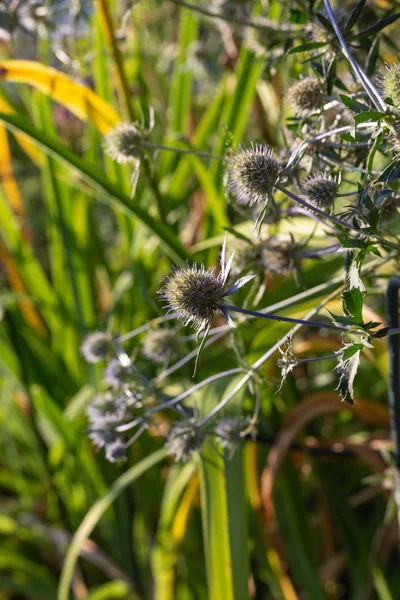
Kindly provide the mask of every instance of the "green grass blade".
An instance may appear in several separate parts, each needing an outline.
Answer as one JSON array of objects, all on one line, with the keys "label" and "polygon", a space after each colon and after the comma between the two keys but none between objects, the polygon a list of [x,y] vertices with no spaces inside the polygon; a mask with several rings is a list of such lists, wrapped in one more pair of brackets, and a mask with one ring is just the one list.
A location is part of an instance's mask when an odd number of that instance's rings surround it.
[{"label": "green grass blade", "polygon": [[65,560],[59,584],[57,600],[68,600],[70,587],[74,572],[82,545],[88,538],[95,527],[105,512],[128,485],[132,483],[152,467],[163,460],[167,453],[164,448],[155,452],[130,468],[113,483],[106,495],[97,501],[91,508],[78,528],[68,549]]},{"label": "green grass blade", "polygon": [[39,146],[45,151],[69,166],[79,171],[80,175],[84,177],[87,182],[98,189],[109,197],[113,205],[127,214],[140,220],[153,233],[158,237],[166,252],[175,262],[182,264],[186,257],[186,253],[174,234],[168,227],[158,222],[142,208],[135,205],[133,201],[121,191],[117,185],[106,178],[97,168],[80,158],[73,152],[53,138],[42,132],[38,131],[27,122],[19,116],[0,113],[0,120],[13,130],[25,133]]}]

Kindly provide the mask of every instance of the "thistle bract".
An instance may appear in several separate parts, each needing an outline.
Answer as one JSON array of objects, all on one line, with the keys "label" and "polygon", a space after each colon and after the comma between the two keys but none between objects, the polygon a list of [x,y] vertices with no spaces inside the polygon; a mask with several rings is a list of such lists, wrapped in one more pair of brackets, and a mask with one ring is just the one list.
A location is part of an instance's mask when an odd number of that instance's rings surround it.
[{"label": "thistle bract", "polygon": [[329,212],[332,210],[338,187],[338,183],[330,176],[322,172],[319,176],[311,177],[303,184],[303,192],[306,199],[318,209],[325,212]]},{"label": "thistle bract", "polygon": [[265,145],[252,145],[248,148],[243,146],[240,151],[233,155],[229,160],[227,183],[227,187],[229,191],[235,198],[238,204],[247,205],[253,205],[259,203],[267,203],[272,194],[274,184],[277,182],[280,169],[280,163],[269,148]]}]

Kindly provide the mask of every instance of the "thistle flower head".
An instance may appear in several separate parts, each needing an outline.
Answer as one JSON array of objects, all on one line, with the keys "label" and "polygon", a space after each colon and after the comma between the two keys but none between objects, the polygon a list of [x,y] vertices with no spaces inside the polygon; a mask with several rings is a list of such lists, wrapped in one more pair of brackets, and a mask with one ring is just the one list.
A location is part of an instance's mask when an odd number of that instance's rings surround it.
[{"label": "thistle flower head", "polygon": [[231,452],[234,452],[237,447],[243,442],[243,432],[249,427],[249,421],[244,417],[232,417],[228,418],[220,419],[216,424],[214,431],[215,435],[218,437],[218,442],[222,448],[226,449]]},{"label": "thistle flower head", "polygon": [[255,145],[251,144],[249,148],[242,146],[240,151],[234,154],[229,160],[227,183],[227,188],[239,204],[251,206],[258,203],[262,203],[266,204],[271,196],[274,185],[278,179],[280,168],[279,162],[267,145],[263,144]]},{"label": "thistle flower head", "polygon": [[105,139],[105,151],[112,159],[121,164],[136,163],[137,159],[140,158],[140,154],[143,144],[143,134],[138,123],[126,122],[122,122],[113,129],[108,134]]},{"label": "thistle flower head", "polygon": [[320,110],[323,102],[323,91],[317,78],[313,76],[309,76],[296,82],[289,88],[287,98],[288,104],[296,117],[297,115],[301,117],[310,115]]},{"label": "thistle flower head", "polygon": [[89,363],[97,363],[106,358],[112,348],[111,338],[105,333],[101,332],[94,332],[85,338],[81,346],[81,352],[85,360]]},{"label": "thistle flower head", "polygon": [[260,245],[260,262],[265,269],[280,275],[286,275],[293,271],[295,260],[297,246],[290,242],[276,238],[271,238]]},{"label": "thistle flower head", "polygon": [[400,63],[398,62],[391,65],[386,65],[386,71],[383,76],[383,86],[384,92],[386,96],[391,98],[394,106],[400,107]]},{"label": "thistle flower head", "polygon": [[164,328],[162,329],[154,329],[149,331],[143,343],[143,353],[146,358],[158,364],[163,364],[166,358],[170,355],[177,349],[176,330],[169,328]]},{"label": "thistle flower head", "polygon": [[168,434],[166,445],[169,454],[174,456],[176,460],[186,462],[192,458],[194,452],[201,449],[205,439],[205,432],[203,428],[200,428],[195,420],[192,418],[174,424]]},{"label": "thistle flower head", "polygon": [[126,460],[126,447],[121,438],[117,438],[110,443],[106,445],[106,459],[112,463],[119,462]]},{"label": "thistle flower head", "polygon": [[112,359],[107,365],[104,374],[104,379],[107,384],[114,388],[117,388],[122,385],[129,382],[132,377],[132,374],[129,368],[121,364],[120,360],[116,359]]},{"label": "thistle flower head", "polygon": [[207,270],[202,263],[198,269],[196,263],[185,269],[175,269],[170,276],[166,278],[164,287],[160,291],[161,298],[167,301],[167,305],[177,318],[181,319],[185,325],[192,324],[198,333],[210,326],[216,313],[221,311],[230,324],[233,325],[223,300],[236,291],[255,276],[253,275],[242,277],[226,290],[226,283],[230,270],[234,254],[225,263],[226,238],[221,255],[221,270],[217,276],[213,267]]},{"label": "thistle flower head", "polygon": [[325,212],[329,212],[332,210],[338,187],[338,183],[329,175],[325,173],[321,173],[320,175],[309,178],[303,185],[302,189],[306,200],[320,210]]},{"label": "thistle flower head", "polygon": [[396,218],[398,214],[398,209],[400,205],[399,197],[395,195],[391,195],[382,202],[379,207],[378,211],[379,219],[379,223],[382,225],[388,224]]},{"label": "thistle flower head", "polygon": [[123,396],[115,396],[114,394],[107,392],[107,393],[96,396],[89,404],[86,411],[90,423],[94,424],[101,421],[108,421],[117,422],[122,421],[125,416],[126,400]]}]

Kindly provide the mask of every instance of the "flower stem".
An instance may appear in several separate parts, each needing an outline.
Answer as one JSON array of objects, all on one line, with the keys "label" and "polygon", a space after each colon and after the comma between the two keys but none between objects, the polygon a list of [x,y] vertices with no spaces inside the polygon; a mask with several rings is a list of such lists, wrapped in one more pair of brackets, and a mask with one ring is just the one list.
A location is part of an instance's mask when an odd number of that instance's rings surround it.
[{"label": "flower stem", "polygon": [[164,146],[165,145],[155,144],[144,141],[143,144],[144,147],[151,150],[158,150],[174,152],[184,154],[192,155],[212,160],[220,160],[225,161],[228,159],[224,156],[217,156],[195,150],[176,147]]},{"label": "flower stem", "polygon": [[347,327],[337,326],[327,323],[316,322],[275,315],[269,313],[265,313],[242,308],[231,305],[225,304],[225,307],[230,311],[248,315],[277,321],[282,322],[294,323],[312,326],[315,327],[322,327],[340,331],[347,332],[351,330]]},{"label": "flower stem", "polygon": [[347,222],[330,215],[318,209],[278,183],[276,183],[275,187],[310,211],[315,213],[325,219],[339,226],[355,232],[358,234],[364,235],[370,238],[374,238],[382,244],[397,250],[400,251],[400,246],[389,241],[376,234],[364,232],[362,229],[358,229],[347,223]]}]

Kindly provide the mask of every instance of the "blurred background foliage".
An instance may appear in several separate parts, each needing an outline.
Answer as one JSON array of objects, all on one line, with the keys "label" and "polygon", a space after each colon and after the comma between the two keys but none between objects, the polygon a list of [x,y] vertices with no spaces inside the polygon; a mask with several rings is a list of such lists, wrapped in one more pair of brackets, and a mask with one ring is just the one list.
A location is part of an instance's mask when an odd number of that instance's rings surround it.
[{"label": "blurred background foliage", "polygon": [[[66,549],[89,509],[93,518],[76,549],[80,561],[72,572],[72,597],[79,599],[199,599],[208,598],[200,508],[199,479],[195,464],[175,465],[162,450],[171,415],[161,414],[129,450],[129,462],[110,465],[88,440],[85,407],[102,386],[102,368],[84,363],[79,348],[86,333],[100,329],[122,335],[165,314],[155,295],[172,264],[183,265],[186,258],[215,265],[226,228],[236,224],[246,233],[250,224],[224,196],[222,162],[193,155],[154,150],[144,158],[136,192],[131,198],[130,167],[116,164],[103,151],[103,136],[120,120],[135,120],[148,128],[152,109],[156,123],[148,138],[154,143],[221,156],[242,142],[265,141],[284,157],[286,151],[282,131],[290,112],[282,94],[292,80],[311,71],[305,54],[288,54],[290,48],[305,41],[266,34],[205,15],[166,0],[14,2],[0,4],[0,175],[0,427],[0,598],[56,599]],[[260,370],[261,407],[256,440],[246,440],[243,451],[246,504],[248,515],[249,596],[258,599],[396,599],[400,597],[398,533],[391,502],[386,342],[379,339],[363,358],[355,385],[356,406],[350,411],[336,394],[335,360],[298,365],[279,393],[278,351]],[[234,339],[229,333],[202,351],[195,382],[236,365],[235,345],[243,349],[250,365],[288,331],[288,324],[255,320],[240,325]],[[321,260],[305,260],[302,267],[303,286],[316,292],[282,312],[300,318],[337,287],[337,295],[327,307],[338,315],[346,255],[337,253]],[[252,13],[303,30],[309,18],[309,2],[252,2]],[[340,349],[339,337],[304,327],[292,342],[299,358],[321,356]],[[384,322],[384,292],[395,265],[388,264],[364,278],[368,293],[364,308],[369,319]],[[293,276],[266,273],[260,307],[284,302],[302,291]],[[316,247],[324,241],[325,229],[302,217],[278,226],[302,242],[311,234]],[[397,58],[398,22],[384,30],[377,69]],[[359,28],[400,10],[397,1],[367,2]],[[192,361],[163,382],[165,392],[175,395],[192,386]],[[152,379],[162,371],[141,353],[142,334],[126,344],[142,371]],[[196,395],[196,403],[217,404],[227,382]],[[252,414],[254,399],[246,389],[240,399],[245,414]],[[190,338],[179,350],[181,358],[197,346]],[[236,237],[230,236],[227,245],[234,249]],[[69,597],[65,585],[58,598]],[[334,286],[322,285],[336,277]]]}]

